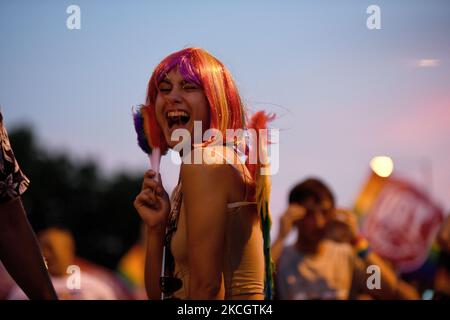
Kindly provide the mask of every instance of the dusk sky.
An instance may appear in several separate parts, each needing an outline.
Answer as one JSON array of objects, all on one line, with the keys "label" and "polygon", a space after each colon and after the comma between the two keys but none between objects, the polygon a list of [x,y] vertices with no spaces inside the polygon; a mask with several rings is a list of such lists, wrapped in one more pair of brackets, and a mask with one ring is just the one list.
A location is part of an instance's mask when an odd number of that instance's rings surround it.
[{"label": "dusk sky", "polygon": [[[448,212],[450,205],[450,1],[244,1],[121,1],[1,1],[0,9],[0,102],[8,130],[21,123],[31,123],[43,144],[54,150],[67,150],[76,159],[95,158],[106,175],[119,170],[145,171],[149,161],[137,146],[131,116],[131,106],[144,102],[148,79],[157,63],[168,54],[188,46],[203,47],[222,61],[231,70],[249,110],[266,109],[277,113],[278,119],[271,126],[280,129],[280,170],[272,179],[272,212],[276,234],[278,217],[286,207],[287,193],[294,184],[309,176],[318,176],[332,186],[340,206],[351,206],[369,172],[369,161],[376,155],[391,155],[395,164],[394,174],[407,178],[426,190]],[[178,175],[178,168],[166,156],[161,171],[168,190],[174,188]],[[73,3],[81,8],[81,30],[70,30],[66,27],[67,7]],[[366,25],[368,5],[377,4],[381,10],[381,30],[369,30]]]}]

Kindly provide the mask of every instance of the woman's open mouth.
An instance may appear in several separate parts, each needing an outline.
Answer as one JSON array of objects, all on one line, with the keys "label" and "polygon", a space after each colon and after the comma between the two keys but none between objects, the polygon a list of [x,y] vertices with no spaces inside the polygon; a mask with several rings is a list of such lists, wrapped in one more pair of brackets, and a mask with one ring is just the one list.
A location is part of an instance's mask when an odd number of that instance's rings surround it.
[{"label": "woman's open mouth", "polygon": [[177,127],[182,127],[186,125],[189,121],[190,119],[190,115],[186,111],[180,110],[177,110],[173,111],[169,111],[166,113],[166,117],[169,129],[171,129]]}]

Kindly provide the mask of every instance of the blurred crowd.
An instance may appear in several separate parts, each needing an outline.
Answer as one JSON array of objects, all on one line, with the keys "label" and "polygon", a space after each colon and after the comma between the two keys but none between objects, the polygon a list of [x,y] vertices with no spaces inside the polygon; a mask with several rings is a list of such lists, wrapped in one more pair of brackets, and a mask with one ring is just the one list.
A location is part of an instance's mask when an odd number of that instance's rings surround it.
[{"label": "blurred crowd", "polygon": [[[295,185],[288,195],[287,209],[281,214],[277,236],[272,242],[272,257],[275,264],[275,299],[292,300],[345,299],[427,299],[450,299],[450,214],[439,221],[439,229],[431,243],[428,256],[421,265],[407,272],[399,270],[393,261],[379,254],[372,246],[361,230],[362,218],[350,209],[337,207],[333,189],[319,178],[309,178]],[[107,266],[94,256],[88,258],[77,255],[77,241],[73,234],[76,228],[71,229],[57,224],[47,226],[38,230],[36,235],[27,220],[21,197],[28,187],[29,181],[21,171],[12,151],[6,130],[3,126],[0,111],[0,136],[1,140],[0,169],[0,300],[12,299],[49,298],[88,300],[131,300],[147,299],[144,286],[145,248],[145,229],[141,227],[140,237],[121,257],[116,264]],[[293,242],[288,241],[292,234],[296,235]]]},{"label": "blurred crowd", "polygon": [[[309,299],[386,299],[391,300],[448,299],[450,292],[450,271],[448,262],[450,238],[450,215],[442,224],[434,242],[429,256],[424,263],[413,272],[399,272],[389,260],[383,258],[375,252],[360,231],[360,220],[353,211],[343,208],[336,208],[333,192],[321,179],[311,178],[296,185],[290,192],[288,207],[285,213],[281,216],[279,233],[272,246],[272,255],[276,265],[276,290],[278,299],[300,300]],[[292,228],[298,232],[294,244],[286,245],[286,239]]]},{"label": "blurred crowd", "polygon": [[[450,215],[445,219],[433,244],[433,250],[438,253],[437,259],[430,256],[422,266],[430,265],[430,259],[434,259],[433,268],[418,268],[416,273],[400,274],[389,261],[382,258],[370,248],[370,244],[360,235],[358,218],[350,209],[336,208],[333,193],[325,183],[318,179],[310,178],[296,185],[290,192],[286,211],[281,215],[278,234],[272,245],[272,256],[276,266],[275,277],[275,299],[291,300],[322,299],[448,299],[450,295],[450,271],[449,266],[450,244]],[[145,246],[144,232],[137,243],[132,246],[121,259],[115,270],[111,270],[76,256],[76,244],[69,230],[56,226],[40,231],[37,236],[54,287],[59,299],[72,299],[85,300],[147,299],[144,284]],[[26,299],[28,298],[0,264],[0,299]],[[296,231],[296,237],[291,244],[285,243],[292,231]],[[376,266],[379,273],[374,276],[368,270],[368,266]]]},{"label": "blurred crowd", "polygon": [[[51,227],[38,233],[37,238],[49,272],[52,283],[59,299],[66,300],[135,300],[146,299],[144,287],[144,250],[142,242],[136,243],[123,257],[120,261],[117,270],[111,270],[87,260],[76,256],[76,249],[74,239],[70,231],[60,227]],[[21,300],[28,299],[25,294],[6,271],[0,263],[0,299]]]}]

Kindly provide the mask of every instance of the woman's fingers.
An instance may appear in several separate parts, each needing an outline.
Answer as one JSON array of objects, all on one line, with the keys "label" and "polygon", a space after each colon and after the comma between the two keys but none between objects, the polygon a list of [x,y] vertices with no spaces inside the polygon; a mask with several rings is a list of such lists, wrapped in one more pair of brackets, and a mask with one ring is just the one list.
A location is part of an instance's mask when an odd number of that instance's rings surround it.
[{"label": "woman's fingers", "polygon": [[157,173],[153,170],[148,170],[144,173],[144,177],[146,177],[153,178],[156,174]]},{"label": "woman's fingers", "polygon": [[157,191],[156,192],[160,197],[163,193],[163,188],[161,182],[161,176],[162,175],[158,174],[158,180],[155,179],[156,175],[156,173],[152,170],[148,170],[145,174],[142,186],[142,190],[149,189],[153,192]]},{"label": "woman's fingers", "polygon": [[148,227],[152,228],[161,226],[164,227],[170,210],[170,201],[161,183],[161,175],[156,176],[156,172],[152,170],[149,170],[145,172],[141,190],[137,197],[135,198],[134,205],[139,214]]},{"label": "woman's fingers", "polygon": [[158,183],[153,179],[151,178],[145,177],[143,181],[142,188],[142,190],[150,189],[153,190],[157,188],[158,187]]},{"label": "woman's fingers", "polygon": [[145,189],[141,191],[141,192],[136,198],[136,200],[137,204],[141,204],[150,208],[155,209],[159,206],[159,201],[158,197],[154,193],[154,192],[148,189]]},{"label": "woman's fingers", "polygon": [[161,185],[158,184],[155,180],[149,179],[145,179],[142,186],[142,190],[149,190],[153,193],[155,193],[160,196],[162,196],[164,191]]},{"label": "woman's fingers", "polygon": [[139,213],[139,209],[142,207],[151,207],[152,204],[148,202],[148,200],[147,199],[142,197],[140,193],[135,199],[134,203],[134,207],[138,210]]}]

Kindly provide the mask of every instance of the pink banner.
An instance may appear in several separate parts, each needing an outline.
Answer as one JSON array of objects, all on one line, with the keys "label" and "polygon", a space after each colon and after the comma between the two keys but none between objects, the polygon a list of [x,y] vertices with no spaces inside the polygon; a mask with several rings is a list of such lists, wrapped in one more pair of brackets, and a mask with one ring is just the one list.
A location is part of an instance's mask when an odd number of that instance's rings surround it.
[{"label": "pink banner", "polygon": [[370,197],[374,200],[365,213],[362,230],[364,236],[368,239],[373,250],[382,257],[391,261],[399,271],[412,271],[421,266],[426,259],[429,248],[437,233],[444,216],[442,210],[435,205],[424,192],[422,192],[409,183],[398,179],[390,178],[384,180],[382,188],[378,190],[376,195]]}]

